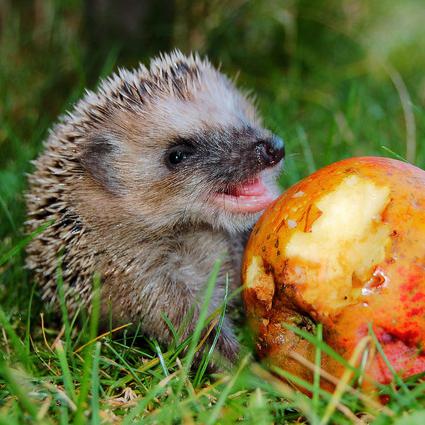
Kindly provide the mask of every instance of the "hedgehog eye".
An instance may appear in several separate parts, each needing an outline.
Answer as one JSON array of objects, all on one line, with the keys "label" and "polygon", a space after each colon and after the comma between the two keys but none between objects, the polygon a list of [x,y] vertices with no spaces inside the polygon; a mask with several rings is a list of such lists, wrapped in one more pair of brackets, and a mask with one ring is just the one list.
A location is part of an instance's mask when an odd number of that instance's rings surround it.
[{"label": "hedgehog eye", "polygon": [[169,160],[170,164],[175,165],[176,165],[181,162],[188,157],[188,153],[180,150],[178,150],[169,154]]},{"label": "hedgehog eye", "polygon": [[179,145],[172,148],[167,152],[166,163],[167,167],[171,169],[175,168],[177,166],[184,161],[190,156],[193,154],[193,150],[191,147],[183,145]]}]

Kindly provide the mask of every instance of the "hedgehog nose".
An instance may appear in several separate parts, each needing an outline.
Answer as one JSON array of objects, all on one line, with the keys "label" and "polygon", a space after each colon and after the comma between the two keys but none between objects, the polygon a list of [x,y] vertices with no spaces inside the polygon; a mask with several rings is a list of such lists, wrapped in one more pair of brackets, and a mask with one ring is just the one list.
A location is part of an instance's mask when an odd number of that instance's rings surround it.
[{"label": "hedgehog nose", "polygon": [[255,151],[257,156],[258,162],[262,165],[266,167],[271,167],[275,165],[284,158],[285,152],[284,143],[282,139],[278,137],[273,135],[273,136],[259,140],[255,145]]}]

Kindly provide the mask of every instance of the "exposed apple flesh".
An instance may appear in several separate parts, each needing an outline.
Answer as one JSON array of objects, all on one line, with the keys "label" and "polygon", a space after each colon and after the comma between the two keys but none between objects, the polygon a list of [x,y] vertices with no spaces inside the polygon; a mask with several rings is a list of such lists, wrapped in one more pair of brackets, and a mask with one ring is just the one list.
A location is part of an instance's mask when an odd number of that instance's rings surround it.
[{"label": "exposed apple flesh", "polygon": [[[258,353],[261,357],[306,379],[311,379],[311,372],[294,359],[293,351],[314,362],[315,347],[288,330],[283,324],[288,323],[312,332],[317,322],[322,322],[325,341],[348,360],[361,339],[368,334],[369,323],[393,366],[403,377],[425,371],[425,231],[425,172],[413,166],[394,160],[370,157],[345,160],[318,171],[291,188],[266,210],[254,229],[246,249],[243,269],[244,299],[249,321],[256,335]],[[367,375],[383,384],[391,381],[392,375],[378,353],[371,349],[366,363]],[[322,367],[336,377],[340,377],[345,367],[324,354]]]},{"label": "exposed apple flesh", "polygon": [[[389,225],[382,222],[381,215],[389,201],[389,187],[377,187],[368,179],[353,175],[346,178],[331,192],[320,199],[310,210],[316,210],[316,219],[309,227],[309,231],[305,232],[305,227],[293,233],[285,248],[285,257],[295,267],[288,267],[291,281],[299,285],[305,302],[314,305],[323,315],[334,313],[358,300],[362,290],[360,282],[366,282],[372,277],[372,268],[384,260],[386,247],[390,241],[389,235],[391,231]],[[317,284],[323,275],[326,279],[327,285]],[[360,204],[364,210],[359,214]]]}]

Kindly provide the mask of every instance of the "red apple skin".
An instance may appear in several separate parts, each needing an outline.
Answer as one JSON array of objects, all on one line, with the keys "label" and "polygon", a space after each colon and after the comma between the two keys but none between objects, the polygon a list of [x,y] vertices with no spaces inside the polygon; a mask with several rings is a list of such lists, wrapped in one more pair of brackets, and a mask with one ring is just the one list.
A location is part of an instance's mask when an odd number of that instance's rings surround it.
[{"label": "red apple skin", "polygon": [[[308,318],[323,324],[323,340],[348,360],[361,339],[366,336],[371,325],[387,357],[396,371],[403,377],[425,371],[425,237],[425,171],[406,163],[381,157],[359,157],[337,162],[314,173],[289,189],[268,208],[254,228],[245,251],[242,274],[244,286],[243,297],[249,323],[254,332],[258,354],[261,358],[307,380],[311,380],[311,372],[291,357],[293,351],[314,362],[315,347],[286,330],[282,323],[290,323],[309,330]],[[310,303],[304,288],[308,285],[327,289],[329,285],[338,283],[327,281],[326,272],[314,272],[318,279],[307,281],[307,274],[320,265],[285,255],[289,242],[296,232],[308,233],[321,213],[315,206],[324,196],[335,191],[348,176],[355,176],[356,181],[370,181],[376,188],[388,191],[388,199],[378,217],[374,217],[373,227],[386,231],[384,256],[368,270],[368,280],[353,279],[353,286],[357,292],[347,304],[334,310],[320,298]],[[377,350],[371,350],[366,366],[366,375],[379,383],[389,383],[394,378]],[[340,377],[345,369],[341,364],[324,355],[321,367],[336,377]],[[248,270],[254,259],[263,263],[263,271],[249,281]],[[331,388],[330,382],[321,382],[322,387]],[[360,215],[365,206],[356,205]]]}]

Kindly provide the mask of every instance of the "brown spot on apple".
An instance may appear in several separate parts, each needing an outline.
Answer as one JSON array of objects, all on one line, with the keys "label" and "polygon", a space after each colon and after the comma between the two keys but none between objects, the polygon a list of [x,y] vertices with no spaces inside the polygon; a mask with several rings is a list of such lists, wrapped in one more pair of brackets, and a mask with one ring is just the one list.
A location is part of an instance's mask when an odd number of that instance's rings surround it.
[{"label": "brown spot on apple", "polygon": [[254,256],[247,270],[247,277],[245,283],[245,289],[249,289],[255,293],[257,300],[261,302],[268,311],[271,307],[275,290],[275,285],[273,275],[269,272],[267,272],[262,258],[258,256]]},{"label": "brown spot on apple", "polygon": [[314,222],[321,216],[323,212],[314,204],[311,204],[308,208],[306,214],[305,221],[304,232],[311,232]]}]

